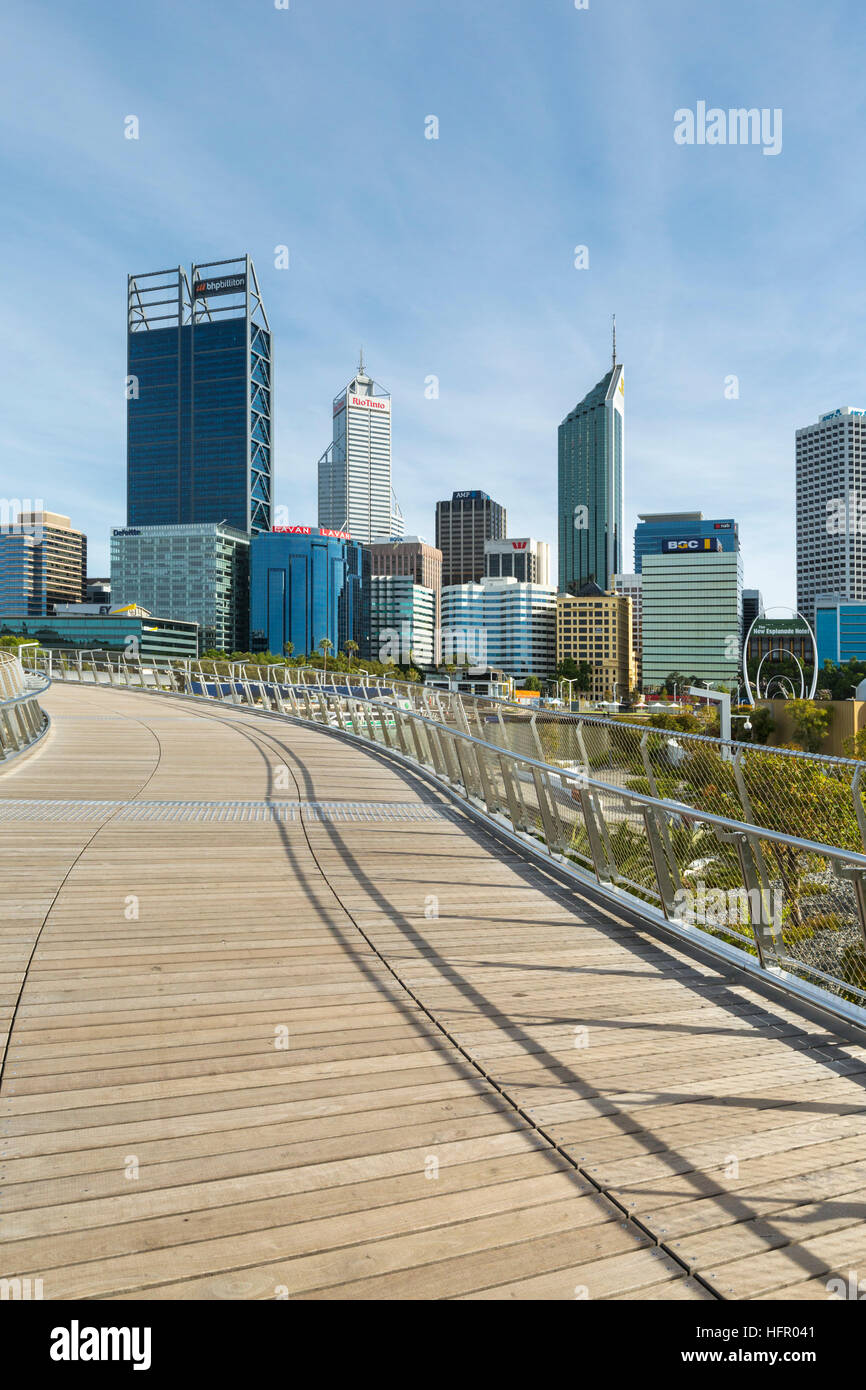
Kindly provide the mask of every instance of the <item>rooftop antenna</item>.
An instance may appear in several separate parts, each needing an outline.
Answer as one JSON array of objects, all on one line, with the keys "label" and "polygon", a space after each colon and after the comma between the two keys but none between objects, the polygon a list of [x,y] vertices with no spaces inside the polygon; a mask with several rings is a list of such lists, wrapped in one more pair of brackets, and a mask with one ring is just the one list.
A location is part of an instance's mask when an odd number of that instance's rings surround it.
[{"label": "rooftop antenna", "polygon": [[612,363],[614,369],[617,365],[616,346],[616,317],[614,313],[612,316]]},{"label": "rooftop antenna", "polygon": [[364,357],[363,344],[360,350],[359,375],[362,376],[365,374],[364,361]]}]

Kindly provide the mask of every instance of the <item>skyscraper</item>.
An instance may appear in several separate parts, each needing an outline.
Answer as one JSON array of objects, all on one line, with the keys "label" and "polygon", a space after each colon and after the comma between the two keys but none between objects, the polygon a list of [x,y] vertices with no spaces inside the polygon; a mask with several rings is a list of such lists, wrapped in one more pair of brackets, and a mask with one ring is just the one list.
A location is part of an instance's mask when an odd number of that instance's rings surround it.
[{"label": "skyscraper", "polygon": [[866,410],[845,406],[822,415],[816,423],[796,430],[796,511],[797,605],[801,614],[814,626],[816,595],[833,594],[849,600],[866,600],[866,474],[863,467],[866,456]]},{"label": "skyscraper", "polygon": [[454,491],[451,499],[436,502],[436,545],[443,555],[442,586],[480,582],[485,576],[485,541],[500,540],[506,536],[506,510],[502,505],[492,500],[487,493],[479,490]]},{"label": "skyscraper", "polygon": [[182,267],[128,277],[127,456],[127,525],[139,526],[222,522],[248,534],[268,530],[272,524],[271,335],[252,260],[247,256],[232,260],[192,265],[190,278]]},{"label": "skyscraper", "polygon": [[615,338],[612,368],[564,419],[559,428],[558,457],[559,590],[574,593],[591,581],[605,590],[611,589],[614,574],[622,571],[623,499],[624,387],[623,366],[616,362]]},{"label": "skyscraper", "polygon": [[366,374],[362,352],[358,372],[333,401],[333,438],[318,464],[318,522],[321,527],[349,532],[354,540],[368,544],[374,537],[403,535],[403,519],[393,493],[391,469],[391,396],[386,389]]},{"label": "skyscraper", "polygon": [[69,517],[47,511],[21,511],[15,521],[0,528],[0,612],[27,616],[53,614],[57,604],[81,602],[85,596],[87,557],[87,537],[72,527]]}]

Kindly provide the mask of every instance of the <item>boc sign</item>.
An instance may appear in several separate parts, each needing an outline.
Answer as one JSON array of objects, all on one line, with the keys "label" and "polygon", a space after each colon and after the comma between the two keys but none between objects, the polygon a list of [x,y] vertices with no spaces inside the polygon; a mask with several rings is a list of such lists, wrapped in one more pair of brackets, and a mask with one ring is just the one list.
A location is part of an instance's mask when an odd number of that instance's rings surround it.
[{"label": "boc sign", "polygon": [[663,539],[661,548],[663,554],[702,553],[722,551],[721,542],[715,537],[694,537],[681,539]]}]

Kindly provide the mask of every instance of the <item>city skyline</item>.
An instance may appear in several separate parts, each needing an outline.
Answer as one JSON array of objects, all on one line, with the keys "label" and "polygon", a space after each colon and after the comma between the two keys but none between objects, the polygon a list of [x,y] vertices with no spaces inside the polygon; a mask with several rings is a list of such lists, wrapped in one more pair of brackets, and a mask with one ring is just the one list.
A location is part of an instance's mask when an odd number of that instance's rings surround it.
[{"label": "city skyline", "polygon": [[[19,55],[4,101],[7,183],[19,193],[4,238],[18,273],[6,296],[11,329],[2,354],[8,400],[2,441],[15,496],[34,492],[90,535],[93,571],[106,572],[110,528],[124,521],[122,349],[118,325],[126,274],[143,265],[170,265],[247,248],[257,265],[276,341],[275,502],[303,522],[316,516],[316,468],[335,380],[345,379],[359,342],[395,400],[394,481],[409,532],[430,533],[437,494],[475,486],[506,500],[515,532],[556,540],[556,425],[602,374],[611,311],[618,314],[619,354],[630,370],[624,568],[637,512],[687,508],[740,519],[746,578],[772,604],[794,601],[794,433],[827,410],[863,402],[863,354],[856,337],[863,191],[848,187],[845,219],[800,219],[803,202],[832,204],[834,184],[856,161],[857,65],[842,36],[853,5],[832,6],[839,23],[800,24],[812,7],[778,3],[691,15],[686,36],[673,9],[649,18],[637,3],[579,11],[551,3],[532,16],[506,0],[493,30],[466,20],[464,7],[446,1],[433,15],[410,17],[395,3],[376,6],[377,25],[357,26],[354,7],[337,2],[326,38],[316,17],[300,8],[249,15],[256,72],[238,72],[236,100],[225,110],[207,74],[227,59],[235,29],[224,16],[204,26],[158,2],[136,19],[97,3],[112,20],[83,37],[68,17],[31,6],[6,23]],[[683,147],[674,140],[674,112],[705,98],[785,110],[785,144],[775,159],[750,148]],[[424,52],[424,78],[395,62],[387,100],[374,100],[376,58]],[[57,282],[43,270],[55,253],[57,199],[64,203],[64,314],[56,312]],[[312,99],[324,55],[341,74],[325,120]],[[154,79],[145,62],[170,17],[177,38]],[[616,54],[620,79],[614,104],[603,93],[605,64]],[[819,96],[799,90],[795,74],[805,61],[818,74]],[[200,111],[200,143],[179,132],[191,103]],[[352,157],[359,117],[377,159]],[[44,100],[35,111],[25,100],[38,72]],[[466,27],[459,55],[448,40],[460,19]],[[192,73],[183,55],[194,35],[199,61]],[[123,121],[135,114],[140,138],[126,139]],[[587,247],[588,269],[576,269],[576,247]],[[73,63],[81,78],[74,88],[61,80]],[[744,51],[738,26],[748,15],[750,42]],[[517,69],[525,99],[511,100]],[[795,212],[800,238],[787,235]]]}]

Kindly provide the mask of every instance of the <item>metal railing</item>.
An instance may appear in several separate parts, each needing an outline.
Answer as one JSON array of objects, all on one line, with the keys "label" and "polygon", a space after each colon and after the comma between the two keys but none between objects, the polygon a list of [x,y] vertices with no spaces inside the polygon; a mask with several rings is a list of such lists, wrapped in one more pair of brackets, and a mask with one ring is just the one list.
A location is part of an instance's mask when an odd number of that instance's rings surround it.
[{"label": "metal railing", "polygon": [[47,730],[50,721],[38,702],[38,696],[51,683],[47,677],[25,671],[18,654],[11,650],[0,650],[0,762],[6,761],[35,743]]},{"label": "metal railing", "polygon": [[[534,744],[531,752],[512,746],[510,707],[396,682],[375,689],[343,679],[296,681],[281,668],[221,672],[203,669],[211,663],[117,662],[95,658],[51,665],[54,678],[92,681],[247,706],[317,724],[387,752],[436,780],[495,826],[556,863],[559,868],[683,935],[699,938],[719,955],[862,1022],[866,1021],[866,856],[857,844],[827,842],[745,816],[750,787],[735,745],[729,763],[714,749],[715,758],[746,791],[731,815],[723,804],[698,807],[671,794],[655,768],[647,731],[640,729],[643,777],[611,778],[584,719],[573,732],[577,759],[552,758],[549,732],[533,717],[520,721],[519,734]],[[609,740],[609,721],[590,721]]]}]

